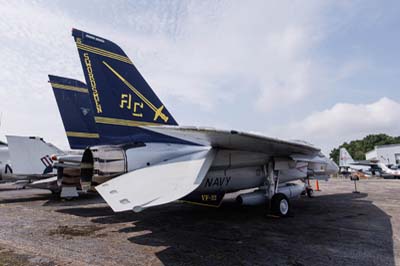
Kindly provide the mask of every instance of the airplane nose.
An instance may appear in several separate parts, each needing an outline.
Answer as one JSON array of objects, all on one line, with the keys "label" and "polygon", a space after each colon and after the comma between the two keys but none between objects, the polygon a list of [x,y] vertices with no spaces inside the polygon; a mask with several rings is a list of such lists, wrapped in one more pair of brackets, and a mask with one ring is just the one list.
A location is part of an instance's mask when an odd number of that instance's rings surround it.
[{"label": "airplane nose", "polygon": [[330,175],[337,174],[339,172],[339,168],[335,162],[329,159],[326,160],[328,160],[327,167],[327,174]]}]

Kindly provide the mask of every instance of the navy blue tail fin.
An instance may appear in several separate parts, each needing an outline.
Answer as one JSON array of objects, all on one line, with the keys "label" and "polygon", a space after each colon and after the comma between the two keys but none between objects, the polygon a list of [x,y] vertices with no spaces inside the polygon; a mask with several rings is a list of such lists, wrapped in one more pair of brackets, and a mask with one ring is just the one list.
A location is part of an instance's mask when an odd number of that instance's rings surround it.
[{"label": "navy blue tail fin", "polygon": [[118,138],[134,134],[141,134],[138,126],[149,125],[177,125],[175,120],[127,56],[119,46],[112,42],[103,38],[79,30],[73,29],[72,34],[76,43],[90,94],[90,98],[95,114],[95,122],[102,138],[105,131],[110,138]]},{"label": "navy blue tail fin", "polygon": [[77,80],[57,76],[49,75],[49,81],[52,87],[66,133],[71,149],[83,149],[87,147],[100,144],[99,139],[99,134],[98,134],[89,97],[89,92],[85,84]]}]

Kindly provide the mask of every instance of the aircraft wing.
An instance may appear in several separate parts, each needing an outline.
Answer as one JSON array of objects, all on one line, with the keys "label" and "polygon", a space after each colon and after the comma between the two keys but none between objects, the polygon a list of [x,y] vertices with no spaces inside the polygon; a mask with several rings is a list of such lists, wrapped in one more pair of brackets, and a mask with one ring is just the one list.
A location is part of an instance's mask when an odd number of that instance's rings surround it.
[{"label": "aircraft wing", "polygon": [[130,172],[110,180],[96,187],[96,189],[112,209],[116,212],[131,210],[138,212],[146,208],[171,202],[179,199],[189,194],[197,188],[203,180],[215,156],[215,151],[211,148],[206,150],[193,153],[179,157],[164,164],[160,164]]},{"label": "aircraft wing", "polygon": [[352,163],[350,163],[350,167],[352,165],[364,166],[368,166],[372,167],[373,166],[377,166],[377,162],[367,161],[356,161]]},{"label": "aircraft wing", "polygon": [[210,128],[184,127],[170,126],[144,126],[145,129],[169,136],[206,146],[210,146],[214,148],[238,150],[262,153],[275,156],[292,156],[293,154],[312,155],[317,154],[321,150],[309,144],[302,142],[281,140],[275,138],[271,138],[256,134],[234,131],[218,130]]}]

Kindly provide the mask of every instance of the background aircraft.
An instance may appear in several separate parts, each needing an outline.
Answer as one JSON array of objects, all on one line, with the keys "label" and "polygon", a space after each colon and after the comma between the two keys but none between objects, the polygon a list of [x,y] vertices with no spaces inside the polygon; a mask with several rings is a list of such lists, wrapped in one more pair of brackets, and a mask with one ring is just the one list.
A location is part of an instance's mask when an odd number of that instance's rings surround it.
[{"label": "background aircraft", "polygon": [[56,178],[51,178],[56,175],[51,157],[52,154],[60,153],[60,150],[51,144],[44,142],[43,138],[35,137],[13,136],[6,136],[8,144],[1,142],[0,149],[0,181],[13,182],[17,188],[23,188],[27,186],[50,189],[55,193],[58,189],[55,183]]},{"label": "background aircraft", "polygon": [[362,176],[361,174],[365,175],[364,177],[370,176],[373,175],[381,175],[381,169],[378,167],[376,162],[372,162],[367,160],[361,161],[355,161],[349,153],[346,148],[340,148],[339,161],[340,172],[343,174],[349,174],[353,172],[359,172],[360,176]]},{"label": "background aircraft", "polygon": [[383,163],[377,163],[377,165],[381,168],[383,173],[382,176],[387,178],[389,177],[400,178],[400,171],[398,168],[397,170],[391,169],[388,167]]},{"label": "background aircraft", "polygon": [[10,155],[9,154],[8,145],[5,143],[0,141],[0,181],[2,181],[10,179],[14,177],[12,168],[11,167]]},{"label": "background aircraft", "polygon": [[13,168],[13,176],[8,180],[17,182],[18,187],[25,187],[25,186],[49,189],[54,193],[58,191],[58,188],[56,182],[56,171],[53,167],[53,162],[51,158],[53,154],[59,154],[63,153],[62,151],[50,143],[46,143],[42,138],[38,137],[14,136],[7,135],[8,149],[10,161],[12,162]]},{"label": "background aircraft", "polygon": [[240,195],[237,200],[243,204],[250,204],[270,202],[275,213],[287,216],[289,208],[289,198],[298,196],[304,189],[304,185],[288,184],[294,180],[303,180],[310,175],[326,176],[337,172],[337,166],[313,146],[305,143],[285,141],[262,136],[234,131],[225,131],[206,128],[180,127],[119,46],[103,38],[77,30],[73,30],[73,36],[77,45],[87,83],[97,131],[101,145],[91,146],[85,149],[81,164],[81,183],[83,189],[90,188],[94,179],[101,177],[110,180],[95,187],[114,211],[132,210],[136,211],[180,199],[201,204],[218,206],[225,193],[254,188],[254,192]]},{"label": "background aircraft", "polygon": [[381,176],[385,178],[393,177],[400,178],[400,170],[391,169],[381,162],[365,160],[361,161],[354,161],[351,156],[345,148],[340,148],[340,162],[339,166],[341,169],[341,173],[346,173],[350,174],[352,172],[358,172],[358,176],[363,176],[359,174],[370,175],[376,175]]}]

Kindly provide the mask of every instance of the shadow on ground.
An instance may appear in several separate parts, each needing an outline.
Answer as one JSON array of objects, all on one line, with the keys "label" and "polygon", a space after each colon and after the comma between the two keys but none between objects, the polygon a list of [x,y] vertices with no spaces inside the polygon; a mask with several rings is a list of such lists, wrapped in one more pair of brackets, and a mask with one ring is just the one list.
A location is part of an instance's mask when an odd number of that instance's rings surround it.
[{"label": "shadow on ground", "polygon": [[60,195],[52,194],[49,190],[43,189],[33,189],[29,188],[25,189],[5,188],[0,188],[0,192],[2,192],[0,199],[0,204],[15,203],[22,203],[27,202],[31,203],[37,201],[42,201],[41,205],[46,206],[80,206],[84,205],[85,206],[95,204],[100,204],[105,202],[97,193],[88,193],[80,194],[78,198],[66,199],[60,198]]},{"label": "shadow on ground", "polygon": [[98,224],[131,223],[132,225],[120,230],[120,234],[126,234],[127,239],[133,243],[148,246],[167,247],[156,255],[166,265],[307,265],[394,265],[392,226],[388,215],[366,199],[367,194],[349,194],[323,195],[313,199],[303,198],[292,202],[293,216],[286,218],[276,218],[266,215],[264,208],[247,208],[228,203],[217,209],[180,204],[171,204],[146,210],[138,214],[128,212],[114,214],[108,207],[70,208],[57,211],[79,216],[92,217],[92,222]]},{"label": "shadow on ground", "polygon": [[[53,198],[51,197],[53,196],[45,195],[31,195],[33,196],[25,197],[18,197],[12,198],[0,199],[0,204],[15,203],[31,202],[43,200],[49,200],[49,197]],[[54,202],[56,199],[57,198],[54,198]]]},{"label": "shadow on ground", "polygon": [[56,206],[54,207],[61,206],[80,206],[85,205],[83,206],[92,205],[103,203],[106,202],[96,193],[81,193],[83,194],[79,194],[79,197],[70,199],[62,199],[58,196],[50,197],[48,201],[43,204],[43,206]]}]

